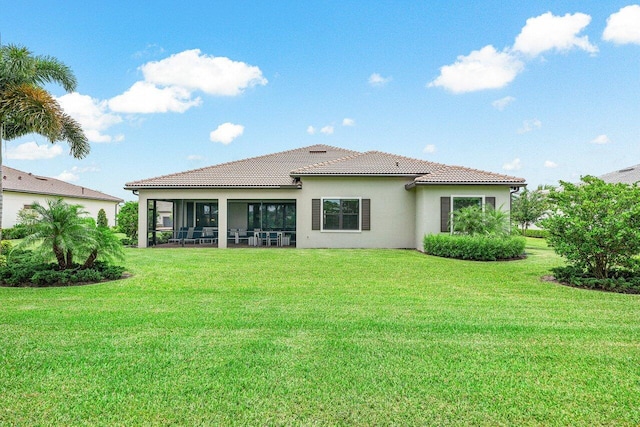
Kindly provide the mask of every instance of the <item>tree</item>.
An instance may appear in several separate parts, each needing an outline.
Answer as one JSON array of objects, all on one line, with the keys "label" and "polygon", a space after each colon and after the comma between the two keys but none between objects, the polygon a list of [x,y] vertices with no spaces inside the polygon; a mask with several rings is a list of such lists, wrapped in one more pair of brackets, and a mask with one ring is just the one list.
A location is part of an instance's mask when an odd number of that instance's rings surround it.
[{"label": "tree", "polygon": [[547,204],[546,197],[541,188],[536,189],[538,190],[529,191],[528,189],[524,189],[521,194],[520,194],[513,199],[511,207],[511,217],[514,222],[520,226],[524,234],[530,226],[538,221],[543,215],[547,208]]},{"label": "tree", "polygon": [[[90,145],[79,123],[65,113],[53,96],[42,87],[46,84],[51,83],[60,84],[68,93],[76,89],[76,79],[70,68],[53,57],[45,56],[34,56],[27,48],[14,45],[0,46],[0,171],[2,164],[2,154],[1,149],[3,140],[11,140],[32,133],[36,133],[48,138],[50,142],[67,141],[70,147],[70,154],[77,158],[85,158],[90,150]],[[2,228],[2,180],[0,180],[0,239]]]},{"label": "tree", "polygon": [[107,228],[108,226],[108,221],[105,210],[101,208],[98,213],[97,218],[97,227],[102,228]]},{"label": "tree", "polygon": [[117,220],[118,226],[121,232],[125,233],[127,237],[133,240],[137,239],[138,231],[138,202],[129,201],[124,204],[120,210],[117,215]]},{"label": "tree", "polygon": [[96,260],[101,259],[110,262],[116,260],[124,260],[124,253],[122,244],[115,234],[107,227],[102,227],[96,224],[92,218],[86,218],[88,230],[91,238],[79,243],[79,253],[87,257],[81,268],[92,268]]},{"label": "tree", "polygon": [[73,259],[75,251],[81,247],[88,247],[95,244],[95,238],[86,219],[87,212],[79,205],[70,205],[64,202],[61,197],[54,200],[47,200],[47,206],[43,206],[36,202],[32,204],[32,208],[39,216],[39,221],[33,226],[34,232],[26,237],[20,245],[24,246],[37,245],[39,252],[46,258],[53,256],[56,260],[61,270],[73,267]]},{"label": "tree", "polygon": [[632,268],[633,257],[640,254],[640,187],[636,185],[606,183],[596,177],[588,176],[582,178],[582,184],[578,185],[561,181],[562,188],[558,190],[552,189],[549,194],[550,209],[547,217],[540,222],[549,233],[548,242],[558,254],[566,258],[569,263],[596,278],[601,279],[608,278],[614,268]]},{"label": "tree", "polygon": [[486,205],[484,209],[477,205],[472,205],[457,210],[453,212],[453,231],[458,234],[473,235],[482,235],[505,236],[510,234],[509,226],[508,215],[500,209],[495,209],[490,205]]}]

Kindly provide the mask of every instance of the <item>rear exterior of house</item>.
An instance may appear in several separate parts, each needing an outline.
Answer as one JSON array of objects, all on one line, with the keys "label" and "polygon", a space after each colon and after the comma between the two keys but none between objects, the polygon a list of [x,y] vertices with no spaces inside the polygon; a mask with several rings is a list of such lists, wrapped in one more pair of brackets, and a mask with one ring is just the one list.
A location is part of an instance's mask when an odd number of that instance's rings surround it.
[{"label": "rear exterior of house", "polygon": [[115,226],[119,205],[124,200],[107,194],[83,187],[75,185],[54,178],[39,176],[2,165],[3,200],[2,225],[6,229],[15,226],[17,222],[17,216],[21,209],[28,209],[35,202],[45,206],[48,200],[60,197],[68,204],[81,205],[90,217],[96,219],[100,209],[104,209],[107,217],[109,226]]},{"label": "rear exterior of house", "polygon": [[[466,168],[451,166],[374,151],[362,153],[324,145],[307,147],[160,177],[127,183],[125,188],[138,193],[140,205],[139,230],[147,230],[147,238],[139,238],[139,247],[154,245],[158,233],[168,229],[159,225],[159,204],[173,204],[173,219],[171,229],[175,234],[181,227],[208,227],[217,230],[217,246],[221,248],[233,246],[254,230],[277,231],[287,237],[286,242],[300,248],[415,248],[421,251],[424,234],[447,232],[451,210],[470,203],[487,204],[509,210],[511,192],[524,185],[524,179]],[[247,242],[256,242],[247,236]]]}]

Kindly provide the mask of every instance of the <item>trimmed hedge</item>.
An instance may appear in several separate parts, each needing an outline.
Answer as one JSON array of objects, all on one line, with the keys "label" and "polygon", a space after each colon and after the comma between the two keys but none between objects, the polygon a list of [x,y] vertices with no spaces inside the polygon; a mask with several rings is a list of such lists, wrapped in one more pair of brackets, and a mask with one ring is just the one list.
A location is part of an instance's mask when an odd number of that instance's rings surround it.
[{"label": "trimmed hedge", "polygon": [[521,237],[507,236],[508,237],[485,236],[478,235],[474,236],[465,235],[431,234],[425,236],[423,241],[425,253],[436,256],[468,260],[487,261],[505,260],[521,258],[524,253],[525,243],[525,239]]},{"label": "trimmed hedge", "polygon": [[34,287],[57,286],[66,286],[87,283],[95,283],[108,280],[114,280],[122,278],[124,267],[110,265],[96,260],[93,268],[87,269],[81,269],[79,265],[72,269],[59,270],[57,264],[47,264],[42,262],[29,251],[14,250],[11,254],[8,263],[0,268],[0,285],[12,287]]},{"label": "trimmed hedge", "polygon": [[566,266],[562,267],[557,267],[552,269],[555,279],[561,283],[575,287],[589,289],[596,289],[613,292],[633,294],[640,294],[640,272],[620,269],[614,271],[611,277],[604,279],[598,279],[590,276],[580,269],[574,266]]},{"label": "trimmed hedge", "polygon": [[17,239],[22,239],[26,237],[26,236],[30,234],[30,230],[26,227],[19,224],[13,227],[7,228],[2,230],[2,239],[12,240]]},{"label": "trimmed hedge", "polygon": [[524,231],[524,234],[522,230],[518,230],[519,234],[525,236],[525,237],[538,238],[547,238],[549,234],[547,230],[537,229],[527,229],[525,233]]}]

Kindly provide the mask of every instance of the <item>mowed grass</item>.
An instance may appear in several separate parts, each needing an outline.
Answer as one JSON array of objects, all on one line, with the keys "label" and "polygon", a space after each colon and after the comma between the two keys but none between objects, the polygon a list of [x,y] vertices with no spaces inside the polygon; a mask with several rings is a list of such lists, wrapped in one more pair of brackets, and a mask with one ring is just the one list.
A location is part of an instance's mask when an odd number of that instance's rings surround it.
[{"label": "mowed grass", "polygon": [[546,425],[639,425],[640,419],[640,297],[575,289],[539,280],[561,261],[539,240],[529,240],[527,260],[490,263],[469,262],[438,258],[404,250],[166,249],[127,250],[126,265],[134,277],[116,282],[80,287],[37,289],[0,289],[0,425]]}]

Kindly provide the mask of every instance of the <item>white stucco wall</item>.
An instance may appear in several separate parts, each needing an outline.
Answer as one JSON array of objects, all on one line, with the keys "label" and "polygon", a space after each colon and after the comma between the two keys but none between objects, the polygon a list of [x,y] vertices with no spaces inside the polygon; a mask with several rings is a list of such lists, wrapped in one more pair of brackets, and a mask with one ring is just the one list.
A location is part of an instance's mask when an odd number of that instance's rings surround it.
[{"label": "white stucco wall", "polygon": [[412,190],[416,195],[416,219],[415,248],[421,251],[423,250],[423,239],[425,234],[435,234],[440,233],[440,198],[453,196],[473,196],[496,197],[496,209],[501,209],[508,212],[510,211],[510,187],[506,186],[488,185],[467,185],[463,186],[449,185],[443,185],[439,186],[431,185],[421,185],[416,187]]},{"label": "white stucco wall", "polygon": [[[30,205],[36,202],[46,207],[47,200],[55,199],[56,196],[14,192],[5,190],[3,193],[3,203],[2,228],[8,228],[13,227],[17,222],[17,214],[26,205]],[[79,198],[63,197],[64,201],[69,204],[81,205],[88,212],[90,217],[96,219],[100,209],[104,209],[107,217],[109,226],[114,226],[119,204],[115,202]]]}]

